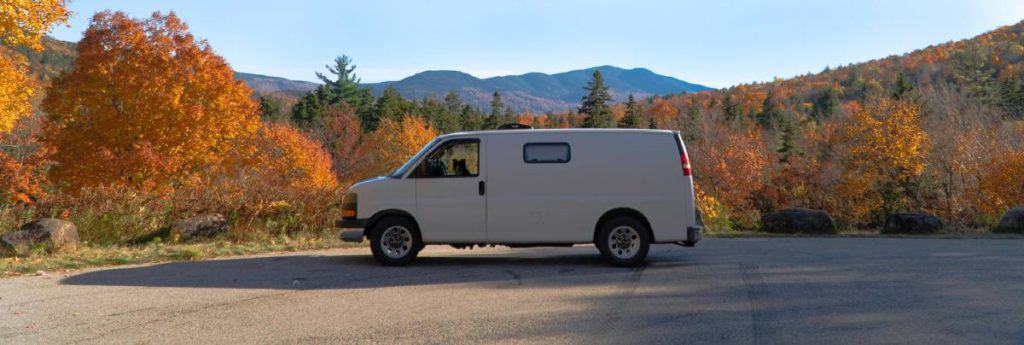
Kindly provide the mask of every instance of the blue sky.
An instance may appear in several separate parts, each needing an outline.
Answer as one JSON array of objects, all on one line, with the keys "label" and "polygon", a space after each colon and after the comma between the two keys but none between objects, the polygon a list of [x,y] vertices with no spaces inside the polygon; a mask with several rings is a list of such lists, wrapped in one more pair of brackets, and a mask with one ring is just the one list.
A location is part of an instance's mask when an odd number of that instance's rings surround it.
[{"label": "blue sky", "polygon": [[314,73],[339,54],[351,55],[364,82],[396,80],[424,70],[457,69],[480,77],[537,72],[551,73],[602,65],[642,67],[691,82],[719,87],[815,72],[830,66],[873,59],[972,36],[1024,20],[1024,0],[960,1],[785,1],[553,1],[329,1],[125,0],[103,1],[75,0],[69,6],[76,13],[67,27],[58,27],[52,34],[59,39],[78,41],[92,14],[105,9],[120,10],[141,18],[155,11],[174,11],[188,23],[196,36],[207,40],[236,70],[303,80],[315,80]]}]

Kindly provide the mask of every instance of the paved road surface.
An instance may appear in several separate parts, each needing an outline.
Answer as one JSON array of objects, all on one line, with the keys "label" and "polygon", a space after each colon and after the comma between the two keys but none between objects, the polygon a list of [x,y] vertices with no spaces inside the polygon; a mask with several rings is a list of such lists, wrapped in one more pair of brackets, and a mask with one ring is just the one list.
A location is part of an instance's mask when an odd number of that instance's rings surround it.
[{"label": "paved road surface", "polygon": [[1024,240],[877,239],[873,238],[780,238],[772,239],[709,239],[694,249],[655,245],[648,266],[636,270],[604,267],[593,247],[519,249],[458,250],[429,246],[416,266],[400,268],[378,267],[364,248],[94,270],[65,275],[0,279],[0,343],[481,343],[728,343],[733,344],[1024,343]]}]

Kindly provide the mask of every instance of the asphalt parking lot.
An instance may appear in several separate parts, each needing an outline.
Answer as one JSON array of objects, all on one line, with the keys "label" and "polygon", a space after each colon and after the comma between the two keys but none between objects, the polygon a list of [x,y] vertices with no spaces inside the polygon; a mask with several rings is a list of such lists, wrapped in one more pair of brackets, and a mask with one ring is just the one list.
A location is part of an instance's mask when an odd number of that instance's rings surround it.
[{"label": "asphalt parking lot", "polygon": [[726,343],[731,344],[1024,343],[1024,240],[1001,240],[861,238],[711,238],[694,248],[660,245],[653,247],[647,267],[626,269],[604,266],[594,247],[461,250],[438,246],[428,247],[414,267],[378,267],[366,248],[322,251],[99,269],[43,276],[0,279],[0,343],[584,343]]}]

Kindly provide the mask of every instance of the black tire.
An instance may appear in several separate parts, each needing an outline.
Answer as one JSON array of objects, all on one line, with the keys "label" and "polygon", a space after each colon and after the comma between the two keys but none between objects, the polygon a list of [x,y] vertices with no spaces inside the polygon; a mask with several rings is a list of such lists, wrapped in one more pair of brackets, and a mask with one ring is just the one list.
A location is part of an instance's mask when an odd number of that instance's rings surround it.
[{"label": "black tire", "polygon": [[[649,231],[643,223],[636,219],[622,216],[614,218],[604,223],[598,231],[595,245],[597,246],[602,256],[609,264],[619,267],[634,267],[644,263],[648,254],[650,243]],[[613,231],[623,240],[615,241],[611,239]]]},{"label": "black tire", "polygon": [[[411,220],[404,217],[387,217],[375,223],[370,232],[370,240],[371,250],[375,259],[382,264],[388,266],[401,266],[409,264],[417,257],[418,253],[424,246],[417,225]],[[386,234],[388,238],[384,239]]]}]

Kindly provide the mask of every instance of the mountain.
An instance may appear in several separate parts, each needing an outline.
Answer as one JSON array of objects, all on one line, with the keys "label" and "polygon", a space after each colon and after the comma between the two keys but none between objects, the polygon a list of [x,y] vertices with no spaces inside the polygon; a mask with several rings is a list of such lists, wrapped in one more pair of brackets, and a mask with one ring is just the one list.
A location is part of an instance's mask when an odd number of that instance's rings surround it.
[{"label": "mountain", "polygon": [[657,74],[644,68],[625,69],[612,66],[601,66],[555,74],[535,73],[480,79],[464,72],[444,70],[422,72],[398,81],[364,84],[372,89],[375,95],[380,95],[387,87],[394,87],[404,98],[419,99],[427,97],[441,98],[449,91],[455,91],[469,104],[483,108],[489,107],[493,91],[499,91],[504,102],[519,111],[545,112],[550,111],[564,111],[578,106],[579,102],[586,92],[583,88],[590,79],[594,70],[598,70],[602,73],[615,101],[623,101],[631,94],[638,98],[665,94],[692,93],[714,89],[704,86]]},{"label": "mountain", "polygon": [[321,84],[305,81],[299,81],[276,77],[250,73],[239,72],[235,71],[235,78],[244,82],[250,86],[255,92],[265,94],[276,93],[280,93],[292,96],[300,96],[304,93],[315,89]]}]

